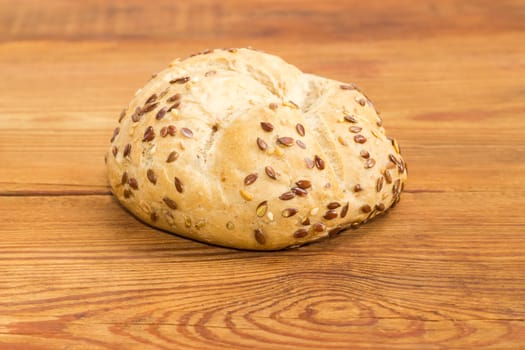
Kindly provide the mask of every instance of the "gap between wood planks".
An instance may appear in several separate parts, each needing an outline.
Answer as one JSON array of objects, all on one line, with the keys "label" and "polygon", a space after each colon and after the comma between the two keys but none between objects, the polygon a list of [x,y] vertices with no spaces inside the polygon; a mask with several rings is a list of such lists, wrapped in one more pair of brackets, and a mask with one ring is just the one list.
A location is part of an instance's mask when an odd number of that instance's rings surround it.
[{"label": "gap between wood planks", "polygon": [[112,195],[111,190],[110,192],[109,188],[105,190],[42,190],[22,190],[0,191],[0,197],[51,197],[74,196],[105,196]]}]

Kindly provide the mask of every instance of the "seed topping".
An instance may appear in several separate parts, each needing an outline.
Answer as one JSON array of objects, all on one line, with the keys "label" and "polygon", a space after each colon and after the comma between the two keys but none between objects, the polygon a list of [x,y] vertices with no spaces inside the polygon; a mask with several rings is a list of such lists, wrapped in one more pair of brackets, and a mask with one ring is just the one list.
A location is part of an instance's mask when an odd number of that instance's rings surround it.
[{"label": "seed topping", "polygon": [[116,158],[116,156],[118,152],[118,148],[117,146],[113,146],[112,149],[112,153]]},{"label": "seed topping", "polygon": [[354,187],[354,192],[358,192],[362,191],[362,188],[360,184],[356,184]]},{"label": "seed topping", "polygon": [[307,157],[303,160],[305,160],[306,166],[307,168],[312,169],[314,166],[314,161]]},{"label": "seed topping", "polygon": [[336,202],[332,202],[327,205],[328,210],[329,209],[336,209],[340,207],[341,205],[340,203]]},{"label": "seed topping", "polygon": [[155,134],[154,130],[152,126],[148,126],[146,130],[145,131],[142,142],[147,142],[151,141],[155,138]]},{"label": "seed topping", "polygon": [[296,103],[290,100],[291,101],[285,102],[283,102],[282,105],[293,109],[298,109],[299,107]]},{"label": "seed topping", "polygon": [[342,84],[344,85],[340,85],[340,89],[345,90],[355,90],[356,88],[357,87],[353,84]]},{"label": "seed topping", "polygon": [[266,242],[266,238],[262,230],[258,228],[254,230],[254,237],[257,242],[262,245],[264,245]]},{"label": "seed topping", "polygon": [[175,126],[174,125],[170,125],[167,127],[167,131],[168,135],[173,136],[176,134],[176,130],[177,130]]},{"label": "seed topping", "polygon": [[291,191],[298,196],[303,197],[307,196],[308,192],[305,190],[301,188],[297,187],[293,187],[292,189],[291,187]]},{"label": "seed topping", "polygon": [[305,136],[305,130],[304,126],[300,123],[299,123],[297,124],[296,125],[296,129],[297,133],[301,136]]},{"label": "seed topping", "polygon": [[163,137],[166,137],[167,135],[174,136],[176,133],[176,128],[174,125],[170,125],[168,126],[162,127],[160,131],[160,135]]},{"label": "seed topping", "polygon": [[369,158],[365,163],[364,167],[366,168],[364,169],[368,169],[373,167],[376,163],[375,159],[371,158]]},{"label": "seed topping", "polygon": [[295,196],[295,194],[293,192],[289,191],[284,193],[279,196],[279,199],[284,200],[290,200],[294,198]]},{"label": "seed topping", "polygon": [[323,217],[324,219],[329,220],[335,219],[338,215],[336,211],[334,210],[328,210]]},{"label": "seed topping", "polygon": [[171,112],[172,110],[176,109],[180,106],[181,102],[180,99],[179,101],[175,101],[175,103],[173,103],[168,109],[167,107],[167,112]]},{"label": "seed topping", "polygon": [[384,173],[385,179],[388,184],[392,183],[392,177],[390,172],[387,168]]},{"label": "seed topping", "polygon": [[363,144],[364,143],[367,141],[366,137],[362,136],[364,135],[358,134],[354,136],[354,141],[357,143]]},{"label": "seed topping", "polygon": [[394,164],[399,165],[399,161],[393,154],[389,154],[389,158]]},{"label": "seed topping", "polygon": [[193,131],[188,128],[183,128],[182,127],[181,132],[184,136],[188,138],[192,138],[193,136]]},{"label": "seed topping", "polygon": [[360,156],[365,159],[368,159],[370,156],[369,152],[365,150],[361,150],[360,152]]},{"label": "seed topping", "polygon": [[260,124],[262,129],[267,132],[270,132],[274,130],[274,125],[269,122],[261,122]]},{"label": "seed topping", "polygon": [[169,87],[168,87],[159,94],[158,99],[160,99],[164,97],[168,92],[169,91]]},{"label": "seed topping", "polygon": [[305,190],[312,187],[311,182],[312,181],[306,180],[300,180],[296,182],[296,185],[300,188]]},{"label": "seed topping", "polygon": [[277,110],[278,106],[278,104],[273,102],[269,104],[269,108],[272,110]]},{"label": "seed topping", "polygon": [[151,95],[148,99],[147,99],[145,103],[146,105],[152,103],[156,101],[158,97],[156,94]]},{"label": "seed topping", "polygon": [[157,214],[154,212],[153,211],[150,215],[150,220],[154,222],[156,222],[158,218]]},{"label": "seed topping", "polygon": [[175,151],[171,151],[166,160],[167,163],[170,163],[178,159],[179,155],[179,153]]},{"label": "seed topping", "polygon": [[349,129],[350,132],[355,133],[359,133],[362,129],[362,127],[356,126],[351,126]]},{"label": "seed topping", "polygon": [[132,177],[130,179],[129,177],[128,183],[131,188],[135,190],[138,190],[138,183],[136,179]]},{"label": "seed topping", "polygon": [[347,202],[342,208],[340,213],[340,217],[342,218],[345,218],[348,212],[349,208],[349,202]]},{"label": "seed topping", "polygon": [[298,213],[298,209],[294,208],[287,208],[282,211],[281,215],[286,218],[291,217],[297,214]]},{"label": "seed topping", "polygon": [[128,157],[130,155],[131,149],[132,148],[131,144],[128,143],[124,148],[123,155],[123,157]]},{"label": "seed topping", "polygon": [[380,176],[377,181],[376,185],[376,189],[378,193],[379,192],[382,190],[384,182],[384,177],[382,176]]},{"label": "seed topping", "polygon": [[264,150],[263,151],[267,149],[268,147],[266,142],[260,138],[258,136],[257,140],[257,144],[260,150]]},{"label": "seed topping", "polygon": [[149,181],[153,184],[156,184],[157,182],[157,177],[153,170],[152,169],[148,169],[147,172],[147,177]]},{"label": "seed topping", "polygon": [[398,143],[396,139],[392,138],[391,141],[392,144],[395,150],[399,155],[400,153],[400,148]]},{"label": "seed topping", "polygon": [[159,104],[157,101],[156,103],[145,105],[143,109],[142,108],[142,113],[147,113],[155,109]]},{"label": "seed topping", "polygon": [[184,192],[184,186],[182,182],[178,177],[174,177],[174,181],[175,187],[177,191],[177,192],[182,193]]},{"label": "seed topping", "polygon": [[121,179],[121,185],[122,185],[126,184],[128,180],[128,176],[127,172],[124,172]]},{"label": "seed topping", "polygon": [[308,230],[304,229],[298,229],[298,230],[294,232],[294,235],[293,233],[294,238],[301,238],[305,237],[308,233]]},{"label": "seed topping", "polygon": [[131,117],[132,121],[134,122],[138,122],[143,114],[143,113],[140,107],[136,107],[135,111],[134,112]]},{"label": "seed topping", "polygon": [[402,159],[401,159],[398,165],[398,167],[399,173],[403,173],[405,171],[405,167]]},{"label": "seed topping", "polygon": [[123,109],[120,114],[118,121],[120,123],[125,116],[126,112],[126,109]]},{"label": "seed topping", "polygon": [[270,154],[274,153],[273,154],[280,157],[281,156],[284,154],[284,150],[283,152],[282,149],[278,147],[275,148],[271,148],[269,151],[269,155]]},{"label": "seed topping", "polygon": [[297,138],[296,143],[300,148],[305,149],[306,149],[306,144],[302,141],[298,139]]},{"label": "seed topping", "polygon": [[371,212],[372,209],[371,209],[370,205],[366,204],[361,207],[361,211],[364,213],[368,213]]},{"label": "seed topping", "polygon": [[266,173],[269,178],[270,176],[270,178],[275,180],[276,178],[276,174],[274,169],[270,166],[266,166],[265,169],[265,173]]},{"label": "seed topping", "polygon": [[323,159],[322,159],[317,155],[315,155],[314,159],[315,165],[319,170],[323,170],[325,167],[325,163]]},{"label": "seed topping", "polygon": [[248,175],[247,175],[244,180],[244,184],[248,186],[249,185],[253,184],[257,179],[258,178],[258,174],[256,173],[252,173]]},{"label": "seed topping", "polygon": [[345,115],[344,118],[345,121],[352,123],[356,123],[358,122],[355,116],[351,115]]},{"label": "seed topping", "polygon": [[379,211],[383,211],[385,210],[385,206],[384,203],[380,203],[375,205],[375,209]]},{"label": "seed topping", "polygon": [[177,101],[179,101],[181,99],[182,95],[179,93],[177,93],[173,95],[168,98],[167,98],[166,102],[171,103]]},{"label": "seed topping", "polygon": [[394,183],[393,188],[392,186],[392,190],[393,194],[397,194],[398,190],[399,192],[400,184],[400,179],[397,179]]},{"label": "seed topping", "polygon": [[174,210],[178,207],[176,202],[170,198],[168,197],[164,197],[163,200],[166,205],[170,208]]},{"label": "seed topping", "polygon": [[314,232],[324,232],[326,229],[326,225],[320,222],[319,222],[312,225],[312,228]]},{"label": "seed topping", "polygon": [[285,146],[289,147],[293,145],[294,141],[294,139],[290,137],[281,137],[277,139],[277,142],[282,145]]},{"label": "seed topping", "polygon": [[162,119],[165,115],[167,112],[167,107],[164,107],[160,109],[157,113],[155,118],[158,120]]},{"label": "seed topping", "polygon": [[189,81],[190,79],[190,77],[189,76],[185,76],[183,77],[177,78],[170,81],[169,83],[172,84],[183,84]]},{"label": "seed topping", "polygon": [[240,192],[241,197],[247,201],[249,201],[253,200],[254,196],[253,194],[243,189],[241,189]]},{"label": "seed topping", "polygon": [[119,134],[120,130],[120,128],[118,127],[116,128],[115,128],[111,139],[110,142],[112,143],[115,139],[118,134]]},{"label": "seed topping", "polygon": [[263,217],[266,213],[268,208],[268,204],[267,201],[260,202],[256,209],[256,215],[259,217]]}]

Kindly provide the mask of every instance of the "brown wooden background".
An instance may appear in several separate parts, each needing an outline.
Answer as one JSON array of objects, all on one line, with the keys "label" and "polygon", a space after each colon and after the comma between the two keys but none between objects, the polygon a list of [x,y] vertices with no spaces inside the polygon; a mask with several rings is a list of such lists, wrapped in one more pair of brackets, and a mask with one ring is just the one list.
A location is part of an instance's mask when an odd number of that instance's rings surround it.
[{"label": "brown wooden background", "polygon": [[[64,349],[525,349],[525,4],[522,0],[480,1],[449,0],[303,1],[140,1],[0,0],[0,350]],[[124,211],[110,195],[105,176],[103,157],[120,110],[151,74],[163,68],[171,59],[207,48],[250,45],[274,53],[307,71],[359,84],[381,109],[388,132],[399,139],[410,169],[408,186],[399,206],[384,218],[325,242],[293,250],[269,253],[244,252],[205,245],[161,232],[141,224]]]}]

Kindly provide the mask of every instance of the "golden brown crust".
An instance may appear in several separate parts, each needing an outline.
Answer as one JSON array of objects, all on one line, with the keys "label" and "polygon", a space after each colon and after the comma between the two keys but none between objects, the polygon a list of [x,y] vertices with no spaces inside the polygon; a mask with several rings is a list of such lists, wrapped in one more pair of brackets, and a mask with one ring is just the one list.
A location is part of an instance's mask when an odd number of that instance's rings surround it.
[{"label": "golden brown crust", "polygon": [[174,62],[140,89],[121,116],[119,127],[115,130],[107,159],[109,181],[115,195],[123,205],[143,221],[160,228],[205,242],[242,249],[271,250],[294,246],[317,240],[351,225],[356,226],[385,211],[398,201],[406,178],[406,167],[396,142],[386,137],[381,120],[371,103],[355,86],[303,73],[277,57],[247,49],[213,51]]}]

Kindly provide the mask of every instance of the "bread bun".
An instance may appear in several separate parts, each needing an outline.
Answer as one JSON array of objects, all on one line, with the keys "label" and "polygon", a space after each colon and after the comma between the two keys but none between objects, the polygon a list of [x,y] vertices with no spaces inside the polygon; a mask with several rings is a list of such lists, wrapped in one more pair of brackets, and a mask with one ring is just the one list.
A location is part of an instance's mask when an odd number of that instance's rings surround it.
[{"label": "bread bun", "polygon": [[129,211],[148,224],[193,239],[223,246],[256,250],[272,250],[302,245],[331,235],[347,228],[354,228],[383,213],[398,202],[406,177],[406,166],[395,140],[386,136],[381,120],[369,99],[352,84],[347,84],[305,73],[275,56],[248,49],[209,50],[170,64],[168,68],[155,75],[136,95],[121,115],[106,158],[109,181],[114,194]]}]

